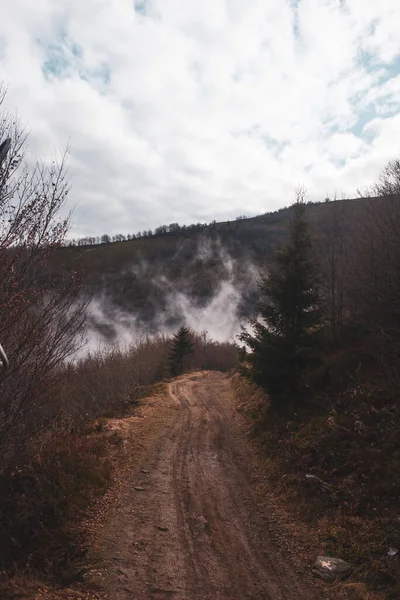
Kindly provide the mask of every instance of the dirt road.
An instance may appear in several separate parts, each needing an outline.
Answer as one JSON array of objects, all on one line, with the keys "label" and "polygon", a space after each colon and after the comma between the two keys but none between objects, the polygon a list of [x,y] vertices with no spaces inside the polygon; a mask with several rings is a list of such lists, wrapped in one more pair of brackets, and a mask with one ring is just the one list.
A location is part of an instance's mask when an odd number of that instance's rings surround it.
[{"label": "dirt road", "polygon": [[236,430],[234,402],[228,378],[218,373],[205,373],[182,377],[169,385],[170,416],[168,426],[147,454],[144,464],[126,480],[128,492],[123,503],[116,511],[112,527],[103,542],[107,598],[114,600],[174,599],[179,600],[240,600],[296,600],[317,598],[316,593],[303,578],[299,577],[271,539],[268,515],[257,514],[246,470],[245,443]]}]

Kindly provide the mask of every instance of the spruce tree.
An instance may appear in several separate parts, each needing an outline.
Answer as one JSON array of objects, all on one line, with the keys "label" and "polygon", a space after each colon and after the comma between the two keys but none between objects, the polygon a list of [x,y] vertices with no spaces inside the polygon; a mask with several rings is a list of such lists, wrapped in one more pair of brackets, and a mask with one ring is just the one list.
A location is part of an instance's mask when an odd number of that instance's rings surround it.
[{"label": "spruce tree", "polygon": [[172,341],[172,346],[169,359],[171,375],[174,376],[180,375],[184,369],[185,359],[194,351],[194,345],[191,338],[190,330],[184,326],[181,326],[175,334]]},{"label": "spruce tree", "polygon": [[303,375],[306,368],[317,358],[318,334],[320,320],[317,272],[313,259],[311,237],[305,214],[305,205],[300,197],[292,207],[293,217],[290,223],[287,239],[275,253],[268,273],[261,278],[259,284],[262,300],[258,306],[261,319],[251,319],[250,324],[251,331],[243,330],[239,338],[247,347],[244,373],[268,392],[272,405],[277,408],[289,405],[296,407],[304,392]]}]

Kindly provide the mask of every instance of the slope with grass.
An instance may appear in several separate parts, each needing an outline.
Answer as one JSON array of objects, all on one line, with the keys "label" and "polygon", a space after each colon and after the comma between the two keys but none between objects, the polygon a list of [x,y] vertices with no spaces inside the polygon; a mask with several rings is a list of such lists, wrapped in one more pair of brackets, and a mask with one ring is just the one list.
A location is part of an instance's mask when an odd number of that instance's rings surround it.
[{"label": "slope with grass", "polygon": [[[286,233],[286,226],[291,216],[291,208],[286,208],[276,212],[237,221],[211,224],[200,231],[181,230],[170,234],[93,246],[84,246],[60,248],[53,257],[46,276],[56,281],[64,271],[77,271],[82,273],[84,284],[101,303],[104,314],[93,318],[93,324],[111,337],[116,334],[109,325],[118,310],[132,315],[145,334],[159,330],[160,324],[173,328],[182,323],[182,309],[174,299],[177,294],[182,294],[189,299],[193,309],[205,307],[218,292],[222,282],[227,281],[237,290],[240,296],[237,309],[237,319],[254,316],[254,308],[257,295],[256,283],[259,269],[267,265],[269,255]],[[346,200],[316,204],[307,204],[307,215],[316,232],[322,231],[329,216],[335,205],[340,205],[343,209],[344,219],[350,223],[362,200]]]},{"label": "slope with grass", "polygon": [[318,549],[319,554],[338,557],[348,561],[354,568],[352,581],[365,589],[374,590],[388,599],[399,598],[400,562],[400,519],[398,507],[399,489],[399,447],[400,413],[398,403],[398,387],[371,357],[371,349],[363,339],[363,348],[352,345],[328,354],[317,376],[329,377],[329,384],[294,416],[272,414],[268,409],[268,400],[262,391],[237,375],[232,379],[240,413],[248,424],[250,434],[265,461],[265,471],[270,488],[280,497],[282,504],[292,514],[292,532],[294,540],[304,538],[303,529],[307,532],[310,539],[307,545]]}]

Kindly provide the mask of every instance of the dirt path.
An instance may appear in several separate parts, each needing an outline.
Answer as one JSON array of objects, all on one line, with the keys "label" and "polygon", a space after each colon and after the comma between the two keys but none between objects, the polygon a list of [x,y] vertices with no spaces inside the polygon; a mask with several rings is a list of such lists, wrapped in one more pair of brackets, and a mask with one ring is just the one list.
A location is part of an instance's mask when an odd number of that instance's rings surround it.
[{"label": "dirt path", "polygon": [[107,598],[114,600],[160,600],[171,598],[178,600],[221,600],[225,599],[270,600],[313,600],[317,595],[282,556],[272,540],[267,517],[257,514],[247,474],[244,443],[236,431],[234,419],[235,410],[229,379],[217,372],[185,376],[169,385],[170,407],[168,425],[152,447],[140,469],[128,477],[126,498],[116,510],[111,524],[105,531],[102,547]]}]

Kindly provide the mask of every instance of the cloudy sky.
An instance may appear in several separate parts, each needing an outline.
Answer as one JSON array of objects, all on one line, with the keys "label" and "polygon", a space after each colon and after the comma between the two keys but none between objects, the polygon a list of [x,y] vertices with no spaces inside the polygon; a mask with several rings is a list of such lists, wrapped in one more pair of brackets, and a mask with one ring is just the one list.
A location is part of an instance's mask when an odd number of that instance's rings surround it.
[{"label": "cloudy sky", "polygon": [[387,160],[400,155],[400,0],[11,0],[0,0],[0,79],[8,84],[7,108],[17,110],[31,132],[30,153],[46,160],[71,141],[70,162],[74,185],[69,202],[75,206],[74,234],[128,233],[165,223],[219,220],[273,210],[290,202],[294,188],[303,185],[313,200],[344,193],[353,196],[358,188],[371,184]]}]

